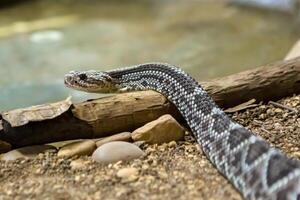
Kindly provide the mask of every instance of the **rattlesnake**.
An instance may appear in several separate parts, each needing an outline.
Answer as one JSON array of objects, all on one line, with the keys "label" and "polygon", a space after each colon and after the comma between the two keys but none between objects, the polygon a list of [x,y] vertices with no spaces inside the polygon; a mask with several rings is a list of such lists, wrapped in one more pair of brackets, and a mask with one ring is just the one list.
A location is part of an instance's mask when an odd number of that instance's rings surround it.
[{"label": "rattlesnake", "polygon": [[300,200],[300,161],[288,157],[262,139],[228,117],[215,103],[203,88],[190,76],[181,69],[173,65],[162,63],[147,63],[104,72],[90,71],[84,71],[80,72],[72,71],[65,75],[65,83],[68,87],[89,92],[113,92],[135,90],[154,90],[166,96],[178,109],[186,121],[192,132],[208,158],[214,165],[234,186],[243,196],[246,199],[275,199],[280,200],[291,199]]}]

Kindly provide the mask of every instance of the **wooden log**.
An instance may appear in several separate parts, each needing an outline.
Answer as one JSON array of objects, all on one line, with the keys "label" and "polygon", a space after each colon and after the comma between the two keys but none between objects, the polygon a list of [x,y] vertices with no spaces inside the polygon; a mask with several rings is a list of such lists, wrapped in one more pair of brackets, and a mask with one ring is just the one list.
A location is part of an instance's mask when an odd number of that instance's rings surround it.
[{"label": "wooden log", "polygon": [[[179,120],[181,116],[176,109],[167,99],[157,92],[151,91],[144,91],[142,92],[136,92],[119,94],[114,96],[97,99],[72,105],[65,110],[68,100],[51,104],[41,105],[36,110],[36,106],[31,108],[19,109],[2,113],[2,131],[0,125],[0,140],[9,142],[13,147],[17,147],[35,144],[40,144],[58,141],[85,138],[99,138],[111,135],[117,133],[124,131],[122,130],[131,131],[167,113],[171,113]],[[52,115],[59,115],[53,118]],[[28,113],[31,109],[32,113]],[[16,115],[24,115],[21,117]]]},{"label": "wooden log", "polygon": [[[2,121],[0,117],[0,140],[8,142],[14,147],[36,144],[40,144],[57,141],[84,138],[98,138],[111,135],[116,133],[133,130],[152,120],[156,119],[160,116],[168,113],[172,115],[179,121],[183,120],[174,105],[168,101],[165,97],[158,93],[153,91],[145,91],[141,92],[137,92],[118,94],[114,96],[92,100],[72,105],[68,103],[68,100],[38,107],[14,110],[2,114]],[[259,101],[263,101],[276,100],[300,92],[300,57],[292,60],[278,62],[265,66],[207,82],[201,83],[208,92],[222,108],[226,108],[231,107],[252,99]],[[27,115],[22,117],[13,115],[19,115],[26,110]]]},{"label": "wooden log", "polygon": [[235,74],[221,78],[206,82],[201,83],[208,92],[214,99],[219,106],[223,108],[229,108],[252,99],[256,99],[258,101],[262,101],[277,100],[281,98],[295,94],[300,92],[300,57],[290,60],[276,62],[271,64],[254,69]]}]

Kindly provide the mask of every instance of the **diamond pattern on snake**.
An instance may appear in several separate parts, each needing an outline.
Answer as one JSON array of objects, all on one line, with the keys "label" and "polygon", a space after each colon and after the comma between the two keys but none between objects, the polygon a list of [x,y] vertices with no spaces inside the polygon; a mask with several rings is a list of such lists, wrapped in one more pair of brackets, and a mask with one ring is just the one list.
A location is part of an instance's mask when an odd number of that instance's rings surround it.
[{"label": "diamond pattern on snake", "polygon": [[217,106],[213,100],[196,80],[179,68],[170,64],[162,63],[146,63],[105,72],[89,71],[73,71],[65,75],[65,83],[68,87],[89,92],[114,92],[136,90],[153,90],[159,92],[175,105],[184,118],[207,157],[219,171],[222,175],[226,177],[242,195],[245,199],[300,200],[300,161],[289,158],[279,150],[273,147],[265,141],[231,119]]}]

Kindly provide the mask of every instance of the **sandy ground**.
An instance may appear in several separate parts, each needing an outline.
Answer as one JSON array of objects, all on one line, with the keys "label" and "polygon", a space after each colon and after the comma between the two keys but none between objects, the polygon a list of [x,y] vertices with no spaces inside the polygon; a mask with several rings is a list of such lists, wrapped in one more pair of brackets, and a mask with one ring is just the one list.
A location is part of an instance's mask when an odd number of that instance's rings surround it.
[{"label": "sandy ground", "polygon": [[[0,162],[0,199],[122,199],[242,199],[239,194],[217,171],[206,158],[191,136],[187,135],[186,141],[159,145],[144,145],[140,147],[146,152],[146,156],[128,163],[117,163],[104,166],[93,161],[89,157],[71,158],[57,158],[55,152],[49,152],[40,155],[34,159],[19,160],[11,162]],[[263,137],[274,145],[280,148],[290,156],[300,159],[300,115],[284,109],[269,104],[265,105],[261,104],[257,107],[236,113],[232,115],[234,119]],[[281,104],[300,111],[300,96],[294,96],[277,102]],[[123,179],[117,176],[119,170],[127,167],[135,168],[139,173]],[[71,167],[74,160],[82,165],[76,169]]]}]

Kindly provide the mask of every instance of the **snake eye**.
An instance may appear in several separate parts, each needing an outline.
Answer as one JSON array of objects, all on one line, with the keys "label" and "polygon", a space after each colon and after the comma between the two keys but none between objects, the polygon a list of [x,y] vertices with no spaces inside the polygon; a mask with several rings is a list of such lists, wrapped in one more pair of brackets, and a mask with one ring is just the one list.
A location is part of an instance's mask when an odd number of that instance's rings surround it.
[{"label": "snake eye", "polygon": [[87,75],[85,74],[79,74],[80,81],[81,80],[86,80],[87,79]]}]

